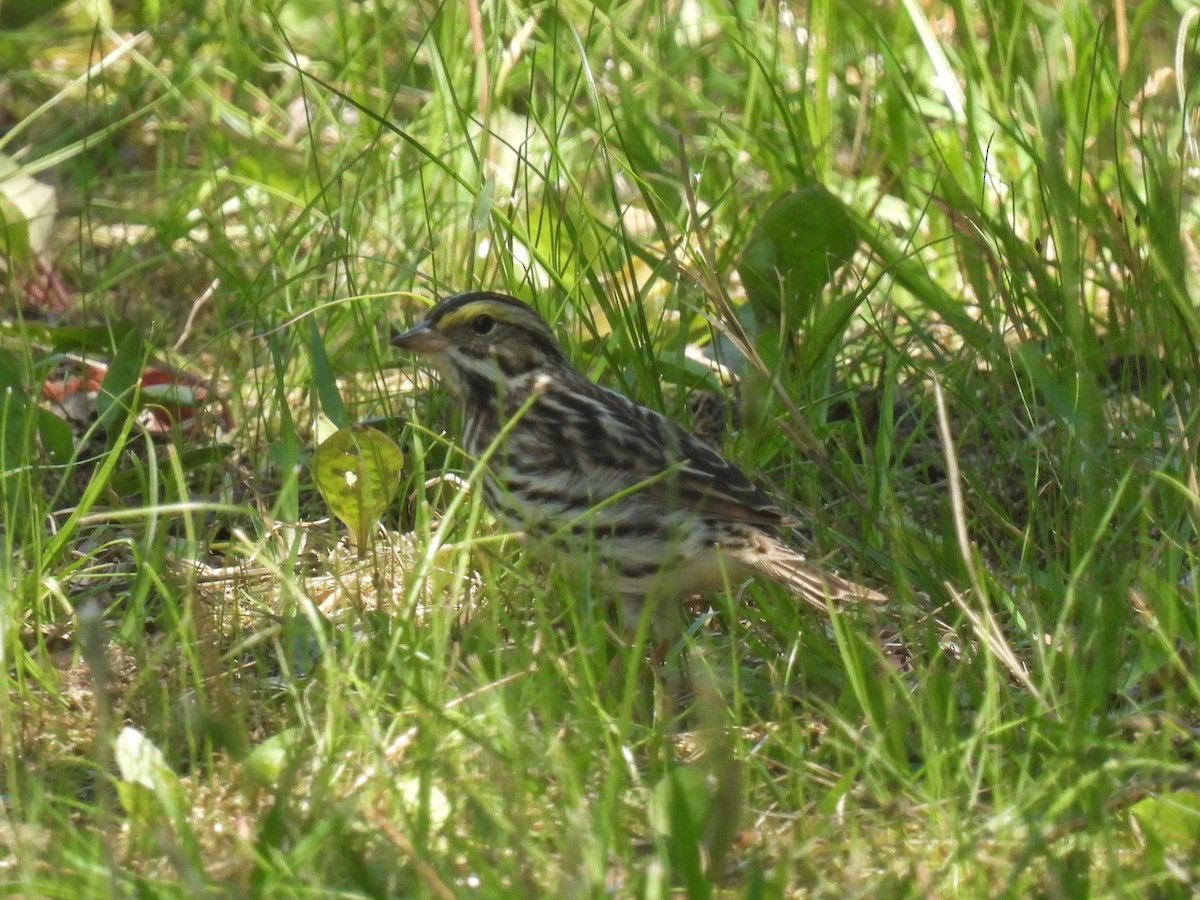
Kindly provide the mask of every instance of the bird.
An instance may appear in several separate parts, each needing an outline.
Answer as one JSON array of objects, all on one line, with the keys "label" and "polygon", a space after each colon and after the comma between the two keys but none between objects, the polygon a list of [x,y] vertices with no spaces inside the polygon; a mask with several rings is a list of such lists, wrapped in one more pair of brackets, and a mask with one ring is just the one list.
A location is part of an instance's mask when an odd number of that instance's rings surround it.
[{"label": "bird", "polygon": [[[767,576],[823,612],[829,602],[886,602],[887,596],[812,564],[779,533],[800,523],[716,449],[657,412],[591,380],[572,364],[548,323],[533,307],[505,293],[473,290],[438,301],[415,326],[390,338],[392,346],[428,359],[443,386],[461,408],[462,448],[483,465],[484,502],[504,527],[519,533],[548,560],[585,561],[597,577],[593,582],[619,603],[618,614],[630,631],[647,609],[680,609],[687,598],[716,592],[756,575]],[[662,614],[653,611],[652,628],[662,627]]]}]

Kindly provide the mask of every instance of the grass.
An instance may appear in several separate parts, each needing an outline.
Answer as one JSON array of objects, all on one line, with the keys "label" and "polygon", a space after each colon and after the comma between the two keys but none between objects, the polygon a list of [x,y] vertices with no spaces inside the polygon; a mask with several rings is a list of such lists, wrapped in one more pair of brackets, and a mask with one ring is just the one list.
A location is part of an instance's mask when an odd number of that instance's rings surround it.
[{"label": "grass", "polygon": [[[0,151],[58,192],[41,271],[10,228],[0,338],[1,644],[8,690],[0,695],[0,881],[14,895],[517,895],[1192,896],[1200,837],[1196,417],[1200,217],[1196,189],[1196,17],[1154,2],[1097,13],[1083,6],[815,3],[793,12],[766,3],[615,4],[383,6],[189,4],[186,10],[75,5],[0,36]],[[694,390],[728,393],[740,412],[723,448],[803,515],[810,552],[894,597],[885,610],[841,612],[828,623],[767,585],[747,585],[692,609],[686,691],[642,672],[643,647],[613,649],[585,571],[542,570],[480,508],[447,399],[386,344],[431,298],[470,288],[502,289],[537,303],[588,374],[686,422]],[[820,184],[857,230],[852,261],[802,303],[771,304],[745,288],[745,250],[774,200]],[[320,415],[340,425],[386,414],[406,454],[398,499],[361,558],[315,492],[310,465]],[[213,391],[191,424],[152,438],[130,413],[144,366]],[[62,425],[42,387],[85,373],[81,357],[111,361],[94,402]],[[724,364],[740,387],[696,364],[689,346]],[[801,262],[830,218],[804,219]],[[50,313],[55,283],[70,303]]]}]

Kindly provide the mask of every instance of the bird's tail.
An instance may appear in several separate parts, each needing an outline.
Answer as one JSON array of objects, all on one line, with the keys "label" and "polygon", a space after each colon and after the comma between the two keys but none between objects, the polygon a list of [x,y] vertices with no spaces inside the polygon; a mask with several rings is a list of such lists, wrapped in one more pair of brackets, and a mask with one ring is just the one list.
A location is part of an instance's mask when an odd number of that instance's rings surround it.
[{"label": "bird's tail", "polygon": [[879,604],[888,602],[887,596],[866,586],[846,580],[811,563],[798,553],[789,549],[778,551],[758,560],[757,568],[765,574],[786,586],[798,596],[818,609],[824,611],[829,603],[866,603]]}]

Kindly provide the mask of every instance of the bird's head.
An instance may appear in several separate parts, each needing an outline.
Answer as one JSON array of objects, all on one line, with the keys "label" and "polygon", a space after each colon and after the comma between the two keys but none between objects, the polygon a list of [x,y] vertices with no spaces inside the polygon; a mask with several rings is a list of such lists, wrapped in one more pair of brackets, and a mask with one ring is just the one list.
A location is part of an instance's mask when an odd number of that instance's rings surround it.
[{"label": "bird's head", "polygon": [[470,292],[451,297],[436,304],[416,326],[392,338],[391,345],[427,356],[439,373],[446,388],[460,400],[478,398],[491,402],[501,395],[512,396],[530,391],[538,375],[552,376],[574,371],[545,320],[528,305],[510,296],[493,292]]}]

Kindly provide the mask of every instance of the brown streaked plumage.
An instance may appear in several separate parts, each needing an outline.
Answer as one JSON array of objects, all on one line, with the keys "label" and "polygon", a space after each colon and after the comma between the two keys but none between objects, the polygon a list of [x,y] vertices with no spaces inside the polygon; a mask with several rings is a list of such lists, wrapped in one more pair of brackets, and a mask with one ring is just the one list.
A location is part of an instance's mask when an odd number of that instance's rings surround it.
[{"label": "brown streaked plumage", "polygon": [[472,292],[442,300],[413,329],[392,339],[392,345],[428,356],[448,391],[462,404],[465,450],[477,458],[488,454],[485,501],[505,525],[578,560],[583,553],[621,600],[626,619],[635,622],[647,597],[670,601],[717,590],[752,574],[765,574],[821,610],[830,601],[885,601],[885,596],[814,566],[775,533],[778,528],[797,524],[766,493],[712,448],[652,410],[589,380],[571,365],[546,322],[528,305],[498,292]]}]

